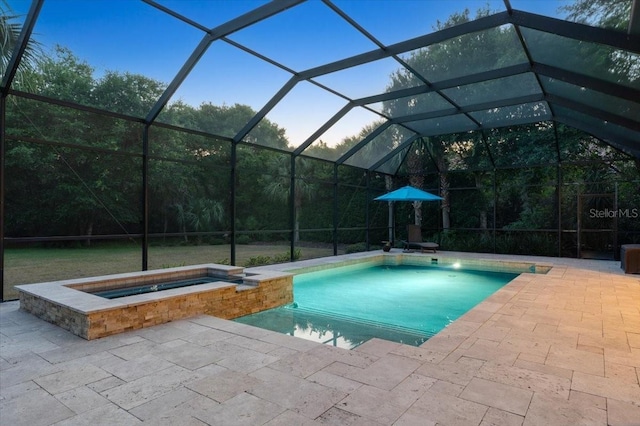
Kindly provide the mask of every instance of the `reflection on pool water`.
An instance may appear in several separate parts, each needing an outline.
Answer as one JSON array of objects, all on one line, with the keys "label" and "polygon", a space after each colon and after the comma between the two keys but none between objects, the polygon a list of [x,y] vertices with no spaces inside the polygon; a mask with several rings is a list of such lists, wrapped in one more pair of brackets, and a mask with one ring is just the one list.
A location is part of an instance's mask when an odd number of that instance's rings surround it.
[{"label": "reflection on pool water", "polygon": [[398,265],[383,265],[369,263],[295,275],[294,280],[294,304],[239,318],[235,321],[267,329],[345,348],[353,348],[374,337],[418,346],[516,277],[518,274],[512,273],[466,270],[449,267]]}]

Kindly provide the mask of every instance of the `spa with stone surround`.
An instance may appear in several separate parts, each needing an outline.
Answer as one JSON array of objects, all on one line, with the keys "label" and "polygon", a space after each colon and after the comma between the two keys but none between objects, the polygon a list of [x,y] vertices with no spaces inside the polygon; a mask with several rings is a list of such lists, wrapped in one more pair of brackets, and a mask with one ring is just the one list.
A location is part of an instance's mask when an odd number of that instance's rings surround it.
[{"label": "spa with stone surround", "polygon": [[[283,305],[293,301],[293,274],[264,270],[253,274],[240,267],[212,264],[201,265],[51,282],[17,286],[19,292],[20,308],[42,319],[59,326],[79,336],[89,340],[203,314],[207,314],[226,319],[230,319]],[[193,279],[208,277],[207,283],[109,299],[93,293],[119,289]]]}]

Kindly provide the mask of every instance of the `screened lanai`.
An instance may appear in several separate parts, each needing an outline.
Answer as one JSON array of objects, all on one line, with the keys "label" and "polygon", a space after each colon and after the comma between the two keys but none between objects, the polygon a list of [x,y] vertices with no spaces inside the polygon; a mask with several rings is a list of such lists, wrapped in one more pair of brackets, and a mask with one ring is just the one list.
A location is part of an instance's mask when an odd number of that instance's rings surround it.
[{"label": "screened lanai", "polygon": [[[424,237],[438,242],[443,250],[616,259],[622,244],[640,242],[640,6],[636,0],[590,2],[578,1],[400,1],[308,0],[187,2],[174,0],[111,1],[11,0],[2,3],[2,59],[0,93],[2,260],[3,300],[16,298],[13,285],[210,262],[249,266],[378,249],[383,240],[400,240],[406,224],[420,224]],[[407,183],[443,197],[442,202],[419,205],[377,203],[374,198]]]}]

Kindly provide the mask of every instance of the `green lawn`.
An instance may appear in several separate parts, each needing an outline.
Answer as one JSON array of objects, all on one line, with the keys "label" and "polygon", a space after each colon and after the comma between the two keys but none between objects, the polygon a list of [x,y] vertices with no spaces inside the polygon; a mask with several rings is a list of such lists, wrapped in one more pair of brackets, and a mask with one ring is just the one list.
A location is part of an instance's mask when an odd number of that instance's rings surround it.
[{"label": "green lawn", "polygon": [[[39,248],[9,249],[5,250],[4,286],[4,300],[17,299],[17,291],[12,287],[15,285],[103,275],[126,272],[140,271],[142,263],[140,247],[135,246],[100,246],[88,248]],[[158,269],[170,267],[210,263],[229,263],[230,253],[230,245],[200,245],[202,246],[149,247],[149,269]],[[252,258],[282,256],[289,252],[289,245],[251,245],[236,245],[236,264],[245,266]],[[332,247],[300,247],[301,260],[329,256],[333,254]]]}]

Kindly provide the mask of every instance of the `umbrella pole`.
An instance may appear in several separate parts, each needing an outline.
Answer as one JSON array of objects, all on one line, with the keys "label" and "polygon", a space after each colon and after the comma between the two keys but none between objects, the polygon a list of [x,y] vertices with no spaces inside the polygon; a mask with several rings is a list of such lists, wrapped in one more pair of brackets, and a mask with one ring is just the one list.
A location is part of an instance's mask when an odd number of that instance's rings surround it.
[{"label": "umbrella pole", "polygon": [[393,202],[389,202],[388,207],[388,228],[389,240],[392,245],[394,241],[394,219],[393,215],[394,211],[394,207]]}]

